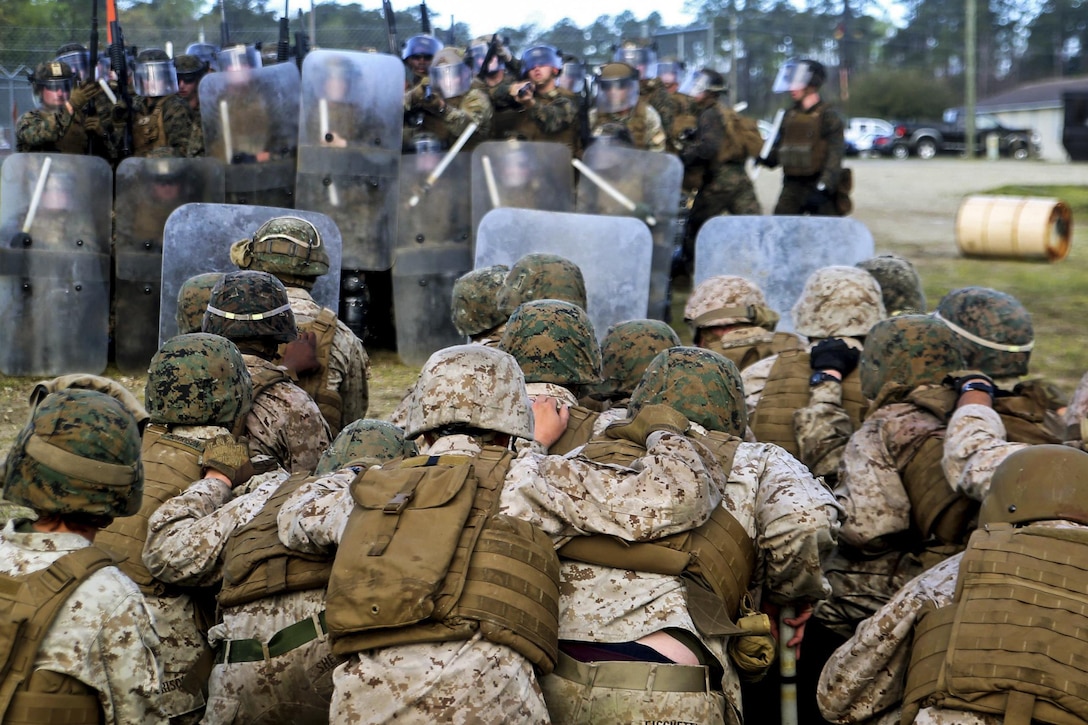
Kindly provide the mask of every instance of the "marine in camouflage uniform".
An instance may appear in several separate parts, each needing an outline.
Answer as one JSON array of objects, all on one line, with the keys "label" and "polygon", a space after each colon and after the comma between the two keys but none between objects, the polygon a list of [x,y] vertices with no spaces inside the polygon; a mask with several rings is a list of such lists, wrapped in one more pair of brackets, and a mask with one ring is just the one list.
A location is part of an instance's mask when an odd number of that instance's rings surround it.
[{"label": "marine in camouflage uniform", "polygon": [[788,351],[764,359],[742,370],[745,390],[753,410],[751,427],[758,440],[778,443],[793,453],[818,476],[831,477],[837,472],[843,449],[851,434],[859,427],[868,402],[860,390],[860,377],[855,369],[863,340],[871,327],[886,316],[879,285],[869,273],[854,267],[832,266],[819,269],[810,275],[792,311],[796,331],[810,339],[808,351]]},{"label": "marine in camouflage uniform", "polygon": [[201,331],[204,317],[212,291],[223,277],[225,273],[213,272],[196,275],[186,280],[179,289],[176,313],[176,322],[179,335],[197,332]]},{"label": "marine in camouflage uniform", "polygon": [[508,317],[524,302],[543,299],[553,299],[567,302],[586,309],[586,289],[583,275],[578,266],[569,260],[558,255],[542,253],[534,253],[523,256],[510,269],[498,294],[499,310]]},{"label": "marine in camouflage uniform", "polygon": [[[386,422],[359,419],[346,427],[320,459],[313,476],[290,476],[283,470],[267,474],[235,488],[228,474],[219,477],[213,462],[210,474],[180,495],[164,503],[153,519],[145,557],[152,567],[170,581],[191,586],[223,585],[220,595],[221,621],[208,634],[218,656],[209,683],[208,723],[254,722],[271,720],[301,723],[326,723],[332,690],[331,671],[343,659],[333,655],[324,632],[325,581],[331,557],[293,561],[291,552],[279,546],[275,526],[276,515],[287,496],[323,476],[353,480],[364,468],[416,452],[413,444],[405,444],[403,432]],[[262,568],[279,566],[286,567],[278,579]],[[304,570],[299,580],[295,564],[301,563]],[[263,646],[269,646],[269,658],[263,657]],[[262,547],[254,555],[252,545]]]},{"label": "marine in camouflage uniform", "polygon": [[55,61],[39,64],[29,78],[40,107],[22,114],[16,125],[16,151],[21,153],[34,152],[53,152],[83,154],[88,153],[88,134],[98,137],[108,147],[108,129],[104,130],[99,117],[85,114],[84,109],[91,100],[95,86],[79,86],[72,99],[74,76],[71,68],[64,62]]},{"label": "marine in camouflage uniform", "polygon": [[[637,470],[597,464],[581,459],[544,455],[530,447],[524,448],[505,475],[499,512],[532,523],[555,541],[582,533],[604,533],[635,539],[670,532],[675,524],[714,501],[709,473],[698,449],[682,436],[663,431],[651,435],[650,453],[641,459]],[[397,721],[488,722],[550,723],[534,670],[520,653],[477,636],[469,641],[402,645],[356,653],[335,672],[336,689],[331,720],[371,723]],[[563,422],[552,397],[540,397],[530,418],[526,392],[516,362],[504,352],[478,346],[457,346],[434,354],[421,373],[420,390],[407,435],[427,434],[426,455],[480,455],[484,445],[510,435],[535,438],[545,447],[561,434]],[[292,546],[317,551],[340,542],[354,505],[351,496],[328,480],[325,493],[315,490],[286,503],[281,521],[289,520],[285,541]],[[631,502],[633,509],[617,513],[619,501]],[[659,507],[641,505],[643,500],[667,502]]]},{"label": "marine in camouflage uniform", "polygon": [[596,83],[598,87],[596,105],[589,110],[589,123],[592,137],[605,137],[614,139],[638,149],[650,151],[664,151],[666,147],[666,133],[660,117],[647,101],[639,97],[638,71],[625,63],[607,63],[598,70]]},{"label": "marine in camouflage uniform", "polygon": [[195,55],[185,54],[175,56],[174,60],[178,83],[178,96],[186,102],[189,110],[191,126],[191,132],[188,144],[188,157],[199,157],[204,156],[204,147],[203,126],[201,120],[198,88],[200,80],[209,72],[209,63]]},{"label": "marine in camouflage uniform", "polygon": [[927,310],[926,298],[919,275],[913,264],[905,258],[894,254],[883,254],[858,263],[854,266],[864,269],[874,276],[880,285],[886,311],[890,317],[901,314],[925,314]]},{"label": "marine in camouflage uniform", "polygon": [[794,103],[784,116],[780,132],[767,158],[758,160],[771,168],[781,165],[783,169],[783,188],[773,213],[777,215],[798,215],[803,214],[839,216],[834,199],[843,176],[842,163],[845,147],[843,122],[834,108],[820,98],[819,89],[827,78],[824,66],[816,61],[803,59],[798,61],[790,60],[781,68],[773,89],[775,93],[789,92]]},{"label": "marine in camouflage uniform", "polygon": [[252,453],[270,456],[284,468],[292,472],[313,470],[322,450],[328,447],[332,437],[320,410],[307,393],[291,381],[286,369],[274,363],[279,344],[294,342],[298,335],[293,313],[285,289],[278,279],[267,273],[247,270],[226,274],[213,290],[203,322],[203,331],[228,337],[241,350],[255,387],[253,409],[246,419],[245,430]]},{"label": "marine in camouflage uniform", "polygon": [[626,417],[626,407],[632,392],[638,384],[646,368],[659,352],[682,344],[679,337],[671,327],[662,321],[649,319],[638,319],[612,324],[601,343],[602,361],[602,383],[590,387],[589,394],[580,402],[587,407],[598,407],[602,412],[595,424],[595,433],[601,433],[608,424]]},{"label": "marine in camouflage uniform", "polygon": [[[803,340],[795,334],[774,331],[781,316],[768,306],[764,293],[756,284],[742,277],[731,275],[718,275],[705,280],[694,289],[685,304],[684,319],[691,329],[694,345],[720,353],[729,359],[742,371],[759,361],[779,352],[802,349]],[[754,409],[754,399],[748,403],[749,413]]]},{"label": "marine in camouflage uniform", "polygon": [[231,248],[231,258],[239,268],[268,272],[276,276],[285,286],[297,327],[302,333],[314,333],[319,369],[299,375],[298,382],[317,402],[334,435],[346,424],[365,417],[369,404],[368,378],[370,373],[369,359],[361,341],[336,315],[334,311],[318,304],[309,293],[317,279],[328,272],[329,260],[318,231],[311,223],[298,217],[276,217],[261,225],[251,238],[236,242]]},{"label": "marine in camouflage uniform", "polygon": [[413,148],[413,140],[419,133],[427,133],[438,139],[445,148],[450,148],[473,121],[478,126],[462,149],[470,151],[489,138],[493,108],[487,91],[483,84],[473,84],[471,69],[463,61],[463,52],[453,48],[444,48],[436,54],[430,70],[430,83],[421,83],[406,93],[404,105],[406,117],[414,116],[419,118],[419,124],[405,128],[405,143],[407,148]]},{"label": "marine in camouflage uniform", "polygon": [[189,145],[192,135],[193,119],[188,104],[177,95],[178,88],[177,77],[173,60],[163,51],[155,48],[139,52],[137,58],[133,84],[138,95],[132,101],[133,156],[178,157],[189,157]]},{"label": "marine in camouflage uniform", "polygon": [[[563,63],[557,51],[552,46],[533,46],[524,51],[521,58],[522,75],[520,80],[505,80],[490,91],[491,99],[500,99],[505,106],[513,109],[514,120],[502,134],[494,130],[491,137],[500,139],[513,138],[531,141],[553,141],[567,145],[573,157],[580,155],[581,149],[578,123],[581,100],[576,94],[557,86],[557,79],[562,71]],[[494,103],[499,108],[499,100]]]},{"label": "marine in camouflage uniform", "polygon": [[[97,531],[116,517],[132,516],[139,507],[143,484],[139,426],[131,414],[116,399],[94,390],[66,389],[45,395],[36,406],[9,453],[4,473],[4,498],[34,510],[37,519],[10,520],[0,534],[0,573],[20,577],[45,569],[66,555],[85,556]],[[113,565],[95,569],[74,588],[43,636],[28,676],[30,694],[15,695],[22,722],[56,723],[67,711],[72,722],[139,723],[167,723],[160,706],[161,668],[158,662],[160,640],[138,587]],[[68,696],[67,701],[55,702],[49,693]],[[7,716],[17,715],[13,707]]]},{"label": "marine in camouflage uniform", "polygon": [[734,215],[759,215],[763,213],[745,165],[747,159],[760,153],[762,141],[754,124],[742,124],[738,113],[725,105],[727,87],[722,74],[710,69],[704,69],[683,84],[679,93],[692,99],[697,119],[692,138],[684,143],[678,155],[685,166],[685,179],[690,173],[700,180],[685,228],[684,252],[688,259],[694,260],[696,235],[708,219],[727,213]]},{"label": "marine in camouflage uniform", "polygon": [[[779,446],[742,442],[736,437],[744,431],[746,420],[739,375],[734,365],[714,352],[688,347],[674,347],[660,353],[649,366],[630,400],[629,417],[635,421],[643,410],[662,404],[680,413],[692,424],[688,434],[700,447],[718,444],[719,470],[709,467],[723,496],[720,505],[737,521],[753,545],[751,577],[747,587],[770,612],[776,605],[795,604],[801,608],[827,595],[831,591],[820,569],[819,559],[833,544],[841,511],[828,491]],[[687,655],[650,661],[702,664],[710,680],[710,690],[724,693],[724,722],[739,723],[741,706],[739,661],[747,667],[754,663],[729,655],[730,642],[744,638],[702,632],[691,609],[691,591],[680,576],[636,571],[564,560],[560,639],[584,643],[626,644],[663,630],[680,638]],[[546,695],[557,694],[549,703],[565,716],[579,699],[584,686],[558,682],[555,674],[544,680]],[[648,719],[690,722],[716,722],[706,712],[666,711]],[[731,462],[719,444],[724,440],[734,451]],[[655,498],[639,496],[638,503],[655,505]],[[636,690],[632,695],[641,699],[647,695]],[[557,722],[572,721],[562,716],[552,718]],[[666,697],[656,692],[651,701]],[[582,455],[591,456],[589,445]],[[734,618],[741,612],[728,612]]]},{"label": "marine in camouflage uniform", "polygon": [[[835,723],[913,723],[917,725],[995,725],[1015,719],[1008,710],[1019,694],[1020,722],[1077,722],[1080,718],[1066,708],[1080,708],[1085,675],[1072,654],[1083,645],[1064,634],[1080,620],[1079,595],[1070,591],[1084,576],[1063,563],[1082,559],[1085,525],[1083,494],[1088,473],[1088,454],[1063,446],[1043,445],[1016,452],[994,472],[993,482],[979,512],[979,526],[966,552],[949,558],[906,584],[881,610],[864,622],[826,665],[817,695],[823,715]],[[984,625],[984,639],[971,641],[972,623],[1001,606],[1002,618]],[[1046,595],[1045,610],[1039,605],[1038,579],[1058,582]],[[940,654],[927,669],[917,648],[931,647]],[[957,702],[940,683],[955,680]],[[1039,558],[1031,562],[1020,555],[1025,549]],[[1008,567],[991,564],[996,558],[1011,560]],[[944,632],[933,627],[934,621],[948,624]],[[1040,705],[1051,707],[1049,716],[1040,711]],[[1046,622],[1062,622],[1058,628]]]},{"label": "marine in camouflage uniform", "polygon": [[598,413],[578,403],[589,387],[601,383],[601,352],[592,324],[583,309],[573,304],[551,299],[524,302],[511,315],[498,347],[514,356],[522,370],[529,394],[533,398],[546,396],[555,397],[566,409],[571,421],[563,435],[550,449],[551,453],[564,454],[585,443],[592,435]]}]

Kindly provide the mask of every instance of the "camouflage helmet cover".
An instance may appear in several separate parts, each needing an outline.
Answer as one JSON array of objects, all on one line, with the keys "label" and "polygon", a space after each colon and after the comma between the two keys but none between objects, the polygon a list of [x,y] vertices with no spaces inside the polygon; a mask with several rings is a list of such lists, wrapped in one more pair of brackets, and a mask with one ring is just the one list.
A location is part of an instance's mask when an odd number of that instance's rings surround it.
[{"label": "camouflage helmet cover", "polygon": [[914,388],[925,383],[940,383],[947,374],[966,368],[954,333],[938,319],[925,315],[902,315],[877,322],[866,337],[859,365],[862,394],[874,400],[886,383],[896,383]]},{"label": "camouflage helmet cover", "polygon": [[504,322],[509,317],[499,309],[498,294],[502,288],[509,269],[506,265],[493,265],[468,272],[455,281],[452,292],[452,322],[460,334],[469,337],[491,330]]},{"label": "camouflage helmet cover", "polygon": [[689,297],[684,310],[684,319],[696,332],[699,328],[747,323],[773,331],[779,319],[778,314],[769,308],[763,292],[756,284],[740,276],[728,275],[718,275],[705,280],[694,289]]},{"label": "camouflage helmet cover", "polygon": [[371,419],[357,419],[342,429],[330,446],[322,455],[314,471],[317,476],[326,475],[342,469],[352,463],[358,463],[368,467],[382,464],[400,457],[415,456],[418,452],[415,442],[406,439],[402,429],[386,421]]},{"label": "camouflage helmet cover", "polygon": [[69,64],[63,61],[54,60],[40,63],[36,66],[31,79],[34,83],[43,83],[47,81],[66,80],[71,80],[74,76],[74,72]]},{"label": "camouflage helmet cover", "polygon": [[552,254],[535,253],[524,256],[513,265],[507,275],[503,288],[499,291],[498,300],[500,311],[507,316],[512,315],[515,309],[524,302],[543,299],[553,299],[567,301],[585,310],[586,306],[586,290],[583,274],[578,266],[566,258]]},{"label": "camouflage helmet cover", "polygon": [[140,456],[141,438],[137,421],[117,399],[97,391],[70,388],[46,395],[32,412],[30,420],[18,435],[5,463],[3,495],[5,499],[43,514],[69,515],[76,514],[109,517],[129,516],[137,513],[142,502],[143,470]]},{"label": "camouflage helmet cover", "polygon": [[1011,295],[986,287],[966,287],[949,292],[940,300],[935,315],[940,318],[957,334],[966,365],[970,369],[980,370],[993,377],[1009,377],[1026,375],[1031,352],[1034,345],[1034,335],[1031,315],[1017,299]]},{"label": "camouflage helmet cover", "polygon": [[564,386],[588,385],[600,383],[602,362],[600,347],[588,316],[583,309],[571,303],[558,300],[538,300],[521,304],[509,319],[498,347],[513,355],[521,367],[527,383],[552,383]]},{"label": "camouflage helmet cover", "polygon": [[523,375],[514,357],[499,349],[476,345],[460,345],[446,348],[433,354],[424,365],[417,382],[405,424],[405,433],[410,438],[450,425],[463,425],[487,431],[495,431],[530,440],[533,436],[533,420]]},{"label": "camouflage helmet cover", "polygon": [[879,284],[871,274],[859,268],[846,266],[828,266],[816,270],[807,278],[803,291],[791,310],[796,331],[811,338],[845,337],[863,337],[873,325],[887,317]]},{"label": "camouflage helmet cover", "polygon": [[246,339],[263,339],[280,343],[290,342],[298,337],[295,319],[283,284],[274,276],[265,272],[245,270],[226,274],[213,289],[204,318],[202,331],[219,335],[234,341]]},{"label": "camouflage helmet cover", "polygon": [[1046,444],[1039,444],[1023,448],[1011,454],[996,467],[979,512],[978,526],[1002,522],[1017,524],[1035,521],[1063,519],[1088,525],[1088,453],[1069,446]]},{"label": "camouflage helmet cover", "polygon": [[230,251],[231,260],[241,269],[252,269],[272,273],[287,284],[293,284],[303,277],[306,285],[312,285],[313,279],[325,275],[329,269],[329,258],[318,231],[312,223],[296,216],[275,217],[261,225],[250,239],[239,240],[232,245]]},{"label": "camouflage helmet cover", "polygon": [[886,311],[889,316],[901,314],[924,314],[927,310],[927,304],[920,277],[915,267],[909,260],[894,254],[883,254],[858,262],[856,266],[869,272],[879,282]]},{"label": "camouflage helmet cover", "polygon": [[654,404],[666,404],[705,428],[742,437],[747,426],[747,412],[740,373],[734,363],[716,352],[696,347],[674,347],[659,353],[647,368],[640,382],[633,392],[628,407],[628,415],[634,417],[643,406]]},{"label": "camouflage helmet cover", "polygon": [[253,385],[241,353],[231,341],[213,334],[196,333],[180,335],[165,342],[152,358],[148,372],[145,397],[152,422],[177,425],[218,425],[231,429],[250,412],[253,400]]},{"label": "camouflage helmet cover", "polygon": [[682,345],[680,339],[670,326],[660,320],[640,319],[616,323],[610,327],[602,344],[602,382],[596,390],[605,395],[630,394],[638,384],[647,366],[661,351]]},{"label": "camouflage helmet cover", "polygon": [[225,275],[220,272],[212,272],[192,276],[184,282],[179,290],[176,314],[176,321],[179,335],[201,331],[203,320],[211,294],[212,290]]}]

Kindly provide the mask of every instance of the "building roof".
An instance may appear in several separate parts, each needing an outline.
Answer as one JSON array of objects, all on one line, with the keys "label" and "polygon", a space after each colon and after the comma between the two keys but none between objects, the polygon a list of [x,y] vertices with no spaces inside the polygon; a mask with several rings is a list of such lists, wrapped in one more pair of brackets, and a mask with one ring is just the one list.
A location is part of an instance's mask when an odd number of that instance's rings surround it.
[{"label": "building roof", "polygon": [[1075,78],[1065,78],[1022,85],[1016,88],[979,101],[976,106],[977,112],[994,112],[1048,108],[1058,108],[1062,106],[1062,95],[1067,91],[1088,91],[1088,76],[1080,76]]}]

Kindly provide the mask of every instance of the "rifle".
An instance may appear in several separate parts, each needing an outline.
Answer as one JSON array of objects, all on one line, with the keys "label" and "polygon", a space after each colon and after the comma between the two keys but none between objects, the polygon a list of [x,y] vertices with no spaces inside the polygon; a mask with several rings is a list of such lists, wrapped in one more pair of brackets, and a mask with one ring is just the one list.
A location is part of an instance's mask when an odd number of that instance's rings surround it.
[{"label": "rifle", "polygon": [[108,37],[111,68],[117,76],[119,104],[115,108],[120,107],[124,109],[125,123],[121,143],[121,159],[126,158],[132,155],[133,140],[132,99],[128,89],[129,75],[123,32],[117,17],[116,0],[107,0]]},{"label": "rifle", "polygon": [[230,33],[225,10],[225,0],[220,0],[220,12],[221,16],[220,33],[220,48],[226,48],[230,46]]},{"label": "rifle", "polygon": [[[497,53],[499,42],[498,34],[494,33],[490,41],[477,77],[482,80],[486,77],[489,65]],[[452,34],[452,25],[451,32]]]},{"label": "rifle", "polygon": [[424,34],[429,35],[433,34],[427,6],[425,0],[420,3],[421,19],[421,32]]},{"label": "rifle", "polygon": [[582,149],[586,149],[592,140],[592,129],[590,124],[589,107],[592,99],[590,89],[590,79],[586,78],[583,84],[582,94],[582,101],[579,111],[579,132]]},{"label": "rifle", "polygon": [[447,34],[446,43],[447,46],[451,46],[455,45],[455,37],[454,26],[455,24],[453,15],[451,15],[450,24]]},{"label": "rifle", "polygon": [[[296,62],[301,72],[303,62],[310,49],[310,35],[301,31],[295,31],[295,44]],[[301,8],[298,12],[298,20],[300,25],[302,25],[303,14]]]},{"label": "rifle", "polygon": [[[98,0],[91,0],[92,4],[92,24],[90,41],[89,46],[88,61],[90,77],[83,82],[96,83],[96,77],[98,65]],[[88,134],[88,147],[87,151],[88,155],[95,155],[95,142],[91,134]],[[83,110],[84,116],[89,115],[94,112],[93,100]]]},{"label": "rifle", "polygon": [[389,53],[395,56],[400,56],[400,49],[395,22],[395,15],[391,5],[390,0],[382,0],[383,6],[383,12],[387,28],[387,34]]},{"label": "rifle", "polygon": [[279,33],[277,45],[277,63],[284,63],[289,59],[290,51],[290,40],[289,19],[288,15],[289,11],[289,0],[285,0],[285,10],[284,15],[279,20]]}]

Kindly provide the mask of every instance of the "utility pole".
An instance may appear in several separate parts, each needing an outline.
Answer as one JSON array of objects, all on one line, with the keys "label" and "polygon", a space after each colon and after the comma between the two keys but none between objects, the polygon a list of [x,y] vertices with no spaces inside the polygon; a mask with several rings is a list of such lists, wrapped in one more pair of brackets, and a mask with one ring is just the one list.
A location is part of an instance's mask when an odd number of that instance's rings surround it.
[{"label": "utility pole", "polygon": [[971,159],[976,157],[975,148],[976,129],[975,118],[977,84],[976,80],[977,68],[977,0],[966,0],[965,37],[965,119],[966,158]]}]

